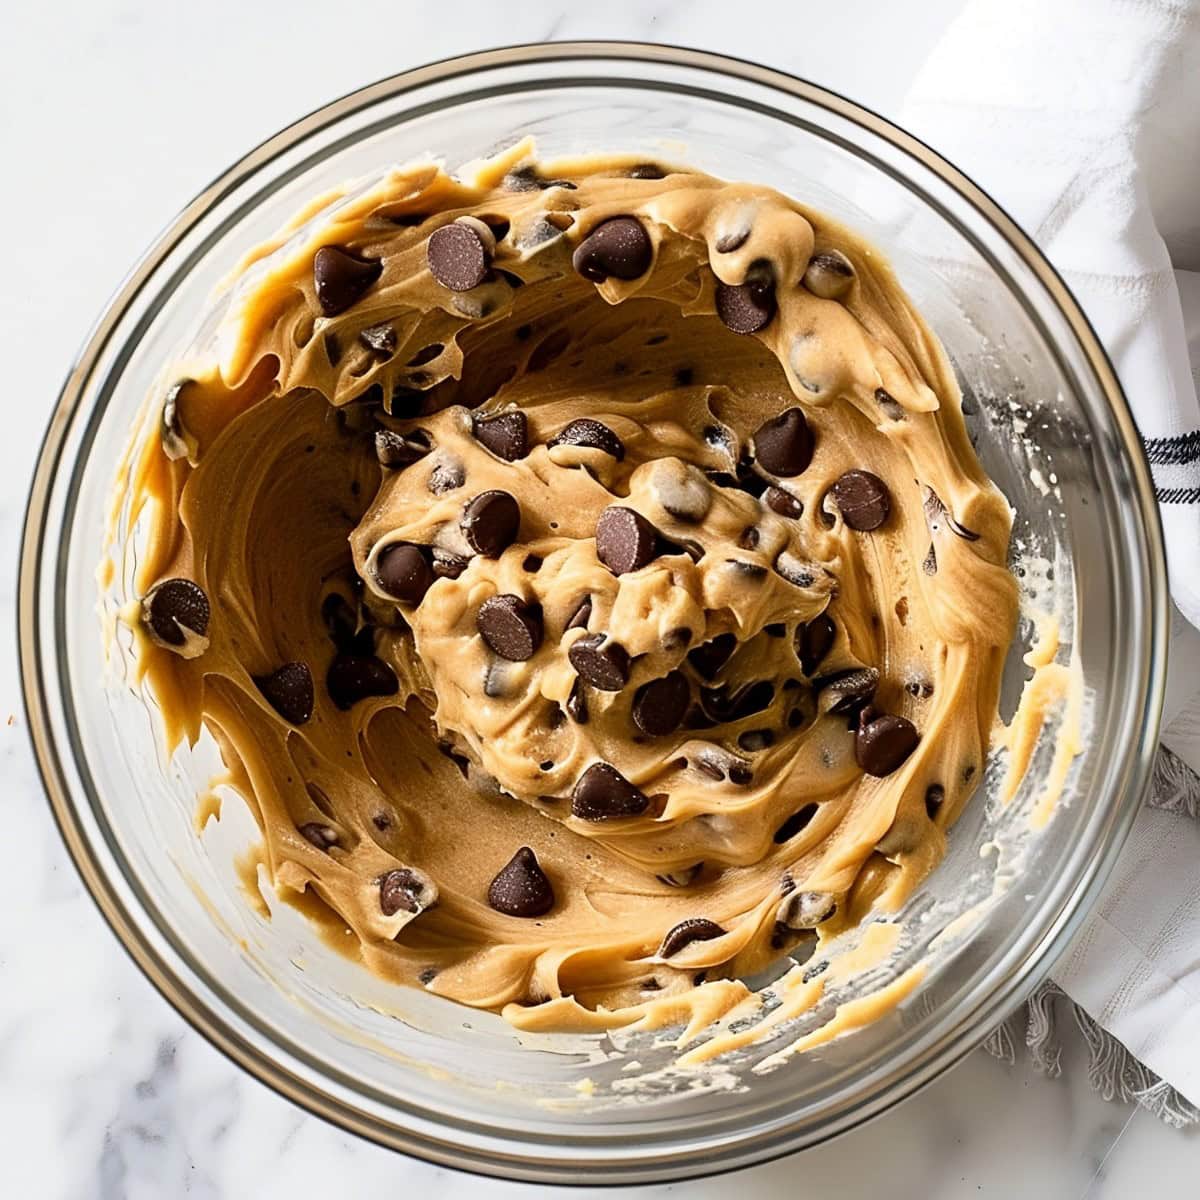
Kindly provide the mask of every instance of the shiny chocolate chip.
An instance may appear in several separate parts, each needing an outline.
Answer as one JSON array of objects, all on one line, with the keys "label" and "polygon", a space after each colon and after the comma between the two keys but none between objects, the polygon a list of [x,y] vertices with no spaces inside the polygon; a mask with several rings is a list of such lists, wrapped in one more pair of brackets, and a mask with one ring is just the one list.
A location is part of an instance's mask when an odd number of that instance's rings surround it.
[{"label": "shiny chocolate chip", "polygon": [[153,587],[142,600],[143,620],[156,640],[170,648],[193,648],[201,650],[207,647],[207,635],[211,613],[208,599],[203,589],[191,580],[180,578],[172,578],[161,582]]},{"label": "shiny chocolate chip", "polygon": [[317,300],[322,313],[327,317],[336,316],[353,306],[381,276],[383,266],[381,261],[364,258],[340,246],[324,246],[317,251],[313,263],[314,283]]},{"label": "shiny chocolate chip", "polygon": [[509,661],[525,661],[532,657],[541,644],[543,635],[543,622],[540,608],[514,595],[498,595],[490,598],[481,605],[476,620],[477,629],[485,642],[497,655]]},{"label": "shiny chocolate chip", "polygon": [[507,492],[492,490],[477,495],[466,506],[461,521],[461,527],[466,540],[473,550],[490,558],[496,558],[516,540],[520,524],[520,508],[514,497]]},{"label": "shiny chocolate chip", "polygon": [[500,459],[511,462],[525,457],[529,453],[528,424],[525,412],[511,411],[488,417],[478,417],[474,420],[473,431],[476,439]]},{"label": "shiny chocolate chip", "polygon": [[616,216],[600,223],[578,244],[572,257],[573,268],[584,278],[600,284],[610,277],[626,281],[638,278],[649,269],[653,256],[653,247],[650,237],[640,222],[632,216]]},{"label": "shiny chocolate chip", "polygon": [[944,787],[937,783],[928,785],[925,795],[925,805],[927,814],[931,820],[935,820],[942,807],[945,797]]},{"label": "shiny chocolate chip", "polygon": [[416,872],[409,868],[398,868],[387,872],[378,880],[380,909],[385,916],[391,916],[400,911],[417,914],[424,907],[428,889],[424,879]]},{"label": "shiny chocolate chip", "polygon": [[522,846],[508,863],[494,878],[489,886],[487,895],[488,903],[494,910],[513,917],[532,918],[544,915],[555,905],[555,895],[551,883],[541,868],[534,851],[529,846]]},{"label": "shiny chocolate chip", "polygon": [[579,604],[574,613],[567,623],[564,629],[586,628],[590,619],[593,605],[591,596],[586,596]]},{"label": "shiny chocolate chip", "polygon": [[772,485],[767,488],[763,496],[763,501],[771,510],[780,515],[788,518],[797,519],[803,515],[804,508],[802,502],[790,493],[779,487]]},{"label": "shiny chocolate chip", "polygon": [[802,281],[804,286],[815,295],[823,299],[839,299],[847,293],[854,279],[854,268],[846,256],[837,249],[814,254],[805,270]]},{"label": "shiny chocolate chip", "polygon": [[756,461],[763,469],[778,477],[791,477],[801,474],[811,463],[814,451],[814,438],[803,413],[798,407],[792,407],[759,427],[753,436],[753,448]]},{"label": "shiny chocolate chip", "polygon": [[687,678],[682,672],[676,670],[659,679],[652,680],[640,687],[635,694],[631,712],[633,722],[642,733],[651,737],[664,736],[673,732],[679,727],[690,703],[691,691]]},{"label": "shiny chocolate chip", "polygon": [[654,559],[658,551],[659,535],[657,529],[643,516],[635,510],[622,506],[612,505],[603,511],[597,523],[595,534],[597,557],[617,576],[640,569]]},{"label": "shiny chocolate chip", "polygon": [[285,720],[294,725],[302,725],[311,718],[314,708],[314,685],[309,667],[303,662],[288,662],[267,675],[254,677],[255,684],[273,709]]},{"label": "shiny chocolate chip", "polygon": [[623,442],[609,427],[598,421],[590,418],[580,418],[571,422],[547,444],[551,447],[562,446],[572,446],[598,449],[611,456],[618,461],[622,461],[625,455],[625,448]]},{"label": "shiny chocolate chip", "polygon": [[914,725],[905,718],[891,714],[883,714],[867,719],[869,710],[865,710],[855,736],[855,760],[866,773],[876,777],[887,776],[900,767],[915,749],[919,741],[919,735]]},{"label": "shiny chocolate chip", "polygon": [[752,334],[766,327],[776,313],[776,300],[773,286],[769,284],[746,283],[731,285],[718,281],[715,290],[715,304],[718,317],[727,328],[738,334]]},{"label": "shiny chocolate chip", "polygon": [[432,568],[435,578],[442,578],[457,579],[465,570],[469,564],[468,559],[442,548],[434,547],[432,551]]},{"label": "shiny chocolate chip", "polygon": [[431,446],[429,435],[423,430],[418,429],[404,434],[386,429],[380,429],[375,432],[374,441],[376,457],[381,465],[390,469],[401,469],[412,464],[429,453]]},{"label": "shiny chocolate chip", "polygon": [[673,927],[664,937],[658,952],[660,957],[668,958],[678,953],[694,942],[716,939],[725,935],[726,930],[716,923],[706,918],[689,918]]},{"label": "shiny chocolate chip", "polygon": [[586,690],[582,680],[577,678],[574,683],[571,691],[566,702],[566,710],[568,714],[575,723],[580,725],[587,724],[589,720],[589,711],[586,696]]},{"label": "shiny chocolate chip", "polygon": [[906,413],[902,405],[885,389],[881,387],[875,390],[874,398],[886,417],[894,421],[902,421],[906,419]]},{"label": "shiny chocolate chip", "polygon": [[827,613],[822,613],[796,630],[796,649],[804,674],[811,677],[832,647],[836,637],[836,625]]},{"label": "shiny chocolate chip", "polygon": [[879,671],[870,667],[849,669],[813,681],[818,694],[818,707],[821,712],[842,715],[856,712],[872,700],[878,683]]},{"label": "shiny chocolate chip", "polygon": [[326,852],[332,847],[338,845],[339,839],[337,831],[329,825],[319,822],[307,822],[299,826],[298,830],[305,839],[318,849]]},{"label": "shiny chocolate chip", "polygon": [[461,463],[451,460],[444,460],[435,464],[431,471],[426,485],[429,492],[436,495],[440,495],[457,489],[463,486],[466,476],[465,469]]},{"label": "shiny chocolate chip", "polygon": [[642,814],[649,805],[649,798],[626,779],[615,767],[602,761],[593,764],[581,775],[572,792],[572,814],[578,818],[593,821],[628,818]]},{"label": "shiny chocolate chip", "polygon": [[584,636],[575,641],[568,650],[568,659],[580,677],[597,689],[607,691],[619,691],[627,684],[629,676],[630,658],[624,647],[601,633]]},{"label": "shiny chocolate chip", "polygon": [[490,266],[491,252],[481,232],[466,221],[454,221],[435,230],[427,241],[427,260],[431,274],[442,285],[455,292],[470,291],[485,280]]},{"label": "shiny chocolate chip", "polygon": [[427,548],[404,542],[388,544],[377,556],[374,565],[375,580],[383,591],[401,603],[414,606],[419,605],[435,579],[429,561]]},{"label": "shiny chocolate chip", "polygon": [[870,472],[856,469],[844,473],[833,485],[831,489],[833,500],[841,512],[846,525],[857,531],[872,531],[882,526],[890,513],[891,501],[889,489],[879,477]]}]

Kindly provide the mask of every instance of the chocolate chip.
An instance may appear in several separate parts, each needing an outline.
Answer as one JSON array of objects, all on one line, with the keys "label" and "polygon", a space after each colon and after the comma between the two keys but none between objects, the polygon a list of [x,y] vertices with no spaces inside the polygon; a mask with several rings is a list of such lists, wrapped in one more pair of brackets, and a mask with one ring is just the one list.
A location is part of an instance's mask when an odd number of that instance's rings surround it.
[{"label": "chocolate chip", "polygon": [[486,600],[479,609],[476,621],[478,631],[494,653],[509,661],[525,661],[532,657],[542,643],[543,625],[541,612],[538,606],[527,604],[516,595],[497,595]]},{"label": "chocolate chip", "polygon": [[715,290],[715,304],[718,317],[731,331],[741,334],[753,334],[769,324],[777,310],[773,286],[750,283],[731,285],[718,281]]},{"label": "chocolate chip", "polygon": [[796,649],[804,674],[811,677],[830,650],[836,638],[836,625],[827,613],[821,613],[806,624],[798,628],[795,637]]},{"label": "chocolate chip", "polygon": [[527,417],[524,412],[510,411],[492,417],[474,418],[473,429],[474,437],[498,458],[511,462],[524,458],[529,452]]},{"label": "chocolate chip", "polygon": [[856,469],[845,473],[833,484],[831,491],[833,499],[840,511],[847,526],[857,531],[871,531],[880,527],[887,519],[891,506],[890,493],[885,483],[873,473]]},{"label": "chocolate chip", "polygon": [[375,580],[383,591],[400,602],[414,606],[419,605],[435,579],[428,560],[426,548],[403,542],[388,544],[377,556],[374,565]]},{"label": "chocolate chip", "polygon": [[165,396],[160,418],[160,439],[164,452],[173,462],[188,457],[190,452],[189,440],[181,420],[178,407],[181,394],[191,381],[185,380],[175,384],[169,388]]},{"label": "chocolate chip", "polygon": [[688,661],[702,678],[709,681],[715,679],[732,655],[737,645],[736,635],[725,632],[687,653]]},{"label": "chocolate chip", "polygon": [[489,905],[498,912],[514,917],[532,918],[544,915],[554,906],[555,896],[551,883],[541,868],[531,847],[523,846],[494,878],[489,886],[487,896]]},{"label": "chocolate chip", "polygon": [[488,558],[496,558],[516,540],[520,524],[520,508],[514,497],[507,492],[492,490],[477,495],[466,506],[461,521],[462,532],[471,548]]},{"label": "chocolate chip", "polygon": [[469,560],[454,553],[435,546],[432,551],[433,573],[436,578],[442,578],[457,579],[469,565]]},{"label": "chocolate chip", "polygon": [[659,165],[652,163],[637,164],[629,170],[629,178],[644,180],[658,180],[664,178],[667,172]]},{"label": "chocolate chip", "polygon": [[565,631],[577,628],[586,628],[590,618],[593,604],[591,596],[587,596],[580,603],[565,627]]},{"label": "chocolate chip", "polygon": [[823,299],[838,299],[848,291],[854,279],[854,268],[844,254],[836,250],[830,250],[813,255],[804,273],[802,282],[807,289],[815,295]]},{"label": "chocolate chip", "polygon": [[789,840],[809,825],[818,810],[818,805],[810,802],[787,818],[776,831],[773,837],[774,843],[781,844]]},{"label": "chocolate chip", "polygon": [[873,698],[878,683],[879,673],[875,668],[853,668],[814,681],[814,687],[818,694],[818,708],[822,713],[847,714],[856,712]]},{"label": "chocolate chip", "polygon": [[426,967],[419,972],[417,977],[419,982],[423,985],[427,985],[433,982],[438,973],[436,967]]},{"label": "chocolate chip", "polygon": [[375,656],[337,654],[331,664],[326,676],[326,689],[337,708],[346,712],[356,703],[366,698],[391,696],[398,692],[399,686],[396,676],[388,665]]},{"label": "chocolate chip", "polygon": [[775,476],[788,477],[799,475],[811,464],[814,450],[814,437],[800,408],[792,407],[759,427],[753,436],[753,448],[756,461],[761,467]]},{"label": "chocolate chip", "polygon": [[905,683],[905,690],[916,699],[929,699],[934,693],[934,687],[932,683],[926,679],[917,678],[911,679]]},{"label": "chocolate chip", "polygon": [[273,709],[288,722],[295,725],[302,725],[311,718],[314,707],[314,690],[311,672],[304,662],[288,662],[268,675],[254,677],[254,682]]},{"label": "chocolate chip", "polygon": [[167,646],[184,647],[191,639],[206,639],[210,618],[210,605],[205,592],[193,580],[174,578],[157,583],[142,600],[143,619],[156,639]]},{"label": "chocolate chip", "polygon": [[642,733],[652,737],[664,736],[673,732],[679,727],[687,710],[692,695],[686,676],[676,669],[665,676],[642,685],[635,694],[631,712],[633,722]]},{"label": "chocolate chip", "polygon": [[726,687],[701,689],[701,705],[705,713],[713,720],[720,723],[736,721],[766,708],[773,702],[775,691],[774,686],[769,680],[761,680],[748,684],[744,684],[732,689]]},{"label": "chocolate chip", "polygon": [[759,530],[754,526],[750,526],[745,529],[739,537],[737,544],[740,549],[753,550],[757,548],[759,544],[761,536]]},{"label": "chocolate chip", "polygon": [[748,227],[720,235],[713,244],[717,253],[724,254],[731,253],[741,248],[749,238],[751,230]]},{"label": "chocolate chip", "polygon": [[628,653],[619,643],[609,640],[606,634],[598,633],[583,637],[575,641],[568,650],[568,659],[580,677],[592,686],[605,691],[619,691],[628,683],[630,661]]},{"label": "chocolate chip", "polygon": [[391,916],[401,910],[411,913],[419,912],[425,906],[423,902],[427,890],[424,880],[415,872],[408,868],[398,868],[387,872],[378,880],[380,908],[385,916]]},{"label": "chocolate chip", "polygon": [[391,323],[387,322],[368,327],[359,332],[358,339],[364,347],[385,358],[389,358],[395,353],[398,343],[397,331]]},{"label": "chocolate chip", "polygon": [[375,451],[377,459],[382,466],[393,469],[403,468],[417,461],[429,453],[431,446],[429,435],[423,430],[418,429],[405,434],[386,429],[380,429],[375,432],[374,441]]},{"label": "chocolate chip", "polygon": [[599,560],[617,576],[645,567],[656,556],[659,538],[658,530],[641,514],[630,508],[613,505],[605,509],[598,520],[595,532],[596,550]]},{"label": "chocolate chip", "polygon": [[427,483],[427,490],[433,494],[440,495],[462,487],[465,481],[465,470],[461,463],[453,461],[443,461],[437,463],[431,471]]},{"label": "chocolate chip", "polygon": [[598,449],[610,455],[618,461],[622,461],[625,455],[625,447],[620,438],[607,426],[600,422],[590,418],[580,418],[571,422],[547,444],[551,447],[560,446],[574,446]]},{"label": "chocolate chip", "polygon": [[788,518],[797,519],[803,515],[804,508],[802,502],[790,493],[779,487],[772,485],[767,488],[763,497],[764,502],[771,510],[780,515]]},{"label": "chocolate chip", "polygon": [[930,820],[935,820],[944,802],[945,794],[943,786],[935,783],[928,786],[925,795],[925,807]]},{"label": "chocolate chip", "polygon": [[484,281],[490,265],[490,251],[479,231],[464,221],[454,221],[435,230],[427,241],[427,260],[432,275],[439,283],[455,292],[469,291]]},{"label": "chocolate chip", "polygon": [[631,216],[617,216],[601,222],[580,243],[575,250],[572,259],[573,268],[586,279],[599,284],[611,277],[621,280],[633,280],[645,273],[650,266],[653,256],[653,247],[649,236],[639,221]]},{"label": "chocolate chip", "polygon": [[338,315],[355,304],[379,278],[383,268],[382,262],[361,257],[339,246],[324,246],[317,251],[313,263],[315,289],[317,300],[323,314],[327,317]]},{"label": "chocolate chip", "polygon": [[885,714],[866,719],[868,713],[864,712],[855,736],[855,760],[865,772],[876,777],[883,777],[895,771],[911,754],[919,742],[919,735],[914,725],[905,718],[891,714]]},{"label": "chocolate chip", "polygon": [[874,395],[876,402],[887,417],[895,421],[901,421],[906,419],[906,414],[903,406],[890,395],[883,387],[876,389]]},{"label": "chocolate chip", "polygon": [[544,559],[538,555],[530,553],[525,558],[522,563],[522,569],[531,574],[538,572],[544,563]]},{"label": "chocolate chip", "polygon": [[799,559],[789,551],[785,550],[779,555],[774,564],[776,572],[783,578],[797,587],[805,589],[812,587],[816,579],[816,568],[811,564]]},{"label": "chocolate chip", "polygon": [[576,678],[566,704],[567,713],[576,724],[587,724],[589,720],[589,712],[586,697],[586,692],[582,679]]},{"label": "chocolate chip", "polygon": [[[777,908],[776,919],[788,928],[794,930],[806,930],[815,928],[832,917],[836,913],[837,903],[833,896],[822,892],[789,890]],[[826,968],[827,963],[812,969],[814,977]],[[805,982],[810,977],[806,973]]]},{"label": "chocolate chip", "polygon": [[673,956],[694,942],[710,940],[724,936],[726,932],[721,926],[706,918],[690,918],[673,927],[664,937],[658,952],[659,956],[665,958]]},{"label": "chocolate chip", "polygon": [[643,813],[649,805],[649,799],[614,767],[604,762],[595,762],[581,775],[572,791],[572,815],[584,820],[595,821],[632,817]]},{"label": "chocolate chip", "polygon": [[319,822],[308,822],[299,826],[298,830],[302,836],[318,849],[323,851],[327,851],[338,844],[339,838],[337,831],[330,826]]}]

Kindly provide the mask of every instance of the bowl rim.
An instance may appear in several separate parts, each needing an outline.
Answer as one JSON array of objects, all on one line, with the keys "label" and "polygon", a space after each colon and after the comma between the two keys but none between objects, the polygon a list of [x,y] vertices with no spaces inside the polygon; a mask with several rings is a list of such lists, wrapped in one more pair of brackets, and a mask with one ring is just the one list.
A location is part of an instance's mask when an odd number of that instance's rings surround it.
[{"label": "bowl rim", "polygon": [[[744,59],[687,47],[635,41],[586,40],[513,45],[445,58],[375,81],[321,106],[264,140],[212,180],[170,223],[128,273],[86,337],[57,398],[38,455],[21,537],[17,606],[18,659],[25,713],[34,755],[56,824],[81,879],[119,943],[170,1006],[214,1047],[278,1095],[349,1132],[440,1166],[515,1180],[589,1185],[668,1181],[712,1175],[766,1162],[842,1134],[878,1116],[933,1081],[977,1045],[982,1032],[1004,1017],[1014,997],[1031,991],[1065,949],[1110,872],[1149,783],[1165,683],[1168,586],[1159,512],[1141,439],[1108,354],[1069,288],[1022,228],[985,191],[930,147],[884,117],[824,86]],[[1127,793],[1115,800],[1105,839],[1044,936],[1023,960],[935,1045],[922,1050],[908,1067],[815,1137],[794,1128],[773,1130],[767,1142],[750,1131],[719,1142],[711,1158],[693,1145],[618,1162],[575,1146],[570,1160],[554,1157],[534,1142],[518,1147],[515,1154],[473,1147],[424,1131],[398,1128],[267,1056],[230,1024],[230,1015],[197,994],[196,982],[163,955],[131,916],[97,855],[75,805],[51,724],[42,669],[42,559],[57,469],[68,429],[111,334],[148,279],[220,196],[330,123],[388,97],[498,67],[533,66],[578,60],[620,61],[705,70],[776,90],[859,126],[934,173],[996,229],[1047,291],[1074,337],[1108,404],[1129,469],[1131,496],[1146,540],[1149,629],[1142,673],[1148,682],[1143,697],[1131,696],[1130,708],[1137,735],[1126,755]]]}]

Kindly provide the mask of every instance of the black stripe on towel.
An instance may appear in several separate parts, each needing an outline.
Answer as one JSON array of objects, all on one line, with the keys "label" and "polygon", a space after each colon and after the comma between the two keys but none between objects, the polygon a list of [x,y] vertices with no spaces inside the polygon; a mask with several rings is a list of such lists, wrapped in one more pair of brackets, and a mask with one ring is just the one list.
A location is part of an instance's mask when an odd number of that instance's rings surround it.
[{"label": "black stripe on towel", "polygon": [[1200,485],[1190,487],[1164,488],[1155,488],[1156,501],[1161,504],[1179,504],[1200,503]]},{"label": "black stripe on towel", "polygon": [[1200,460],[1200,430],[1194,430],[1188,433],[1168,438],[1144,438],[1144,444],[1148,460],[1154,466],[1186,464]]}]

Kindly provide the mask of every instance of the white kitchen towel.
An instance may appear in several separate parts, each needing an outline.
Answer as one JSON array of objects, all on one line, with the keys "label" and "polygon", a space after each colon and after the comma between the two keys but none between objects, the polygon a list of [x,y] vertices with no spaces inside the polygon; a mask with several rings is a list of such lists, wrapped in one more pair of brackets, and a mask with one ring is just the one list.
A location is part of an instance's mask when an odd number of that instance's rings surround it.
[{"label": "white kitchen towel", "polygon": [[[1200,268],[1200,4],[1182,0],[970,0],[916,78],[901,121],[988,190],[1030,234],[1071,286],[1112,357],[1147,448],[1162,513],[1175,615],[1164,736],[1153,791],[1100,902],[1054,974],[1092,1047],[1093,1079],[1105,1093],[1137,1099],[1177,1124],[1200,1118],[1200,868],[1200,780],[1200,612],[1200,417],[1195,379],[1200,377],[1200,275],[1174,268]],[[1047,986],[1030,1003],[1026,1040],[1043,1066],[1056,1070],[1052,1018],[1059,991]],[[1011,1027],[992,1041],[1003,1050]]]}]

